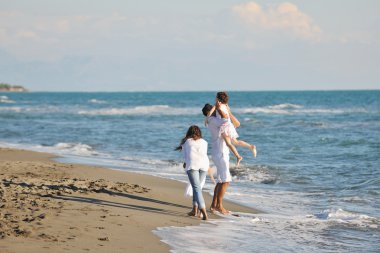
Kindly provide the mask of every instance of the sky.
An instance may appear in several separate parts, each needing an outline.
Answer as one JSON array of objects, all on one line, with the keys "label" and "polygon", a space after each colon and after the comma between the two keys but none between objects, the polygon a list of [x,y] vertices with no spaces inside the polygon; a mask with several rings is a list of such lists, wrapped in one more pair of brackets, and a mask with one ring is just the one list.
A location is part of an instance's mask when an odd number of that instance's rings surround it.
[{"label": "sky", "polygon": [[380,89],[380,0],[375,0],[262,0],[246,1],[224,0],[163,0],[159,1],[149,0],[102,0],[0,0],[0,82],[24,86],[33,91],[157,91],[258,90],[319,90]]}]

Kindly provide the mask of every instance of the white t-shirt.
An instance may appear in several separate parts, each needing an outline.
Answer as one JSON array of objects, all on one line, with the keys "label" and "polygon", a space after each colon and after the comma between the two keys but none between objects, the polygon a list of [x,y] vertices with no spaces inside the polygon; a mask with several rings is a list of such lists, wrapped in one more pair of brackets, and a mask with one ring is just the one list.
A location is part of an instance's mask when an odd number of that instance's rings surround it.
[{"label": "white t-shirt", "polygon": [[212,158],[217,169],[217,180],[222,183],[231,181],[231,177],[229,169],[229,149],[226,144],[223,138],[219,133],[220,131],[220,127],[228,121],[225,119],[220,119],[217,117],[208,117],[208,127],[210,131],[212,140]]},{"label": "white t-shirt", "polygon": [[189,170],[199,170],[208,171],[209,167],[209,160],[207,154],[208,143],[203,139],[193,140],[195,139],[190,138],[182,145],[182,149],[184,158],[184,162],[186,163],[186,171]]},{"label": "white t-shirt", "polygon": [[225,155],[229,155],[229,149],[226,144],[224,140],[220,135],[220,127],[227,122],[227,120],[212,116],[208,118],[208,127],[210,131],[211,135],[212,143],[212,155],[213,157],[217,157]]}]

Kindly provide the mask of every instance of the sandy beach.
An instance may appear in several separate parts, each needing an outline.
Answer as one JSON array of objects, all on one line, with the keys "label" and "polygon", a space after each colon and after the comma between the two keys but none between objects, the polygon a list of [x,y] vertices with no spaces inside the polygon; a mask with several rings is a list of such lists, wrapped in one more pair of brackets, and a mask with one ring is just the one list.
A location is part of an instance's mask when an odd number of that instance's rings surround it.
[{"label": "sandy beach", "polygon": [[[191,208],[191,200],[183,197],[185,185],[180,182],[144,175],[90,166],[58,163],[53,160],[54,156],[50,154],[4,148],[0,148],[0,252],[145,252],[168,252],[170,248],[151,232],[157,227],[198,225],[201,220],[186,215]],[[255,212],[255,210],[226,202],[226,207],[231,210],[242,212]],[[209,194],[204,194],[207,205],[212,202]],[[219,218],[211,214],[210,219]]]}]

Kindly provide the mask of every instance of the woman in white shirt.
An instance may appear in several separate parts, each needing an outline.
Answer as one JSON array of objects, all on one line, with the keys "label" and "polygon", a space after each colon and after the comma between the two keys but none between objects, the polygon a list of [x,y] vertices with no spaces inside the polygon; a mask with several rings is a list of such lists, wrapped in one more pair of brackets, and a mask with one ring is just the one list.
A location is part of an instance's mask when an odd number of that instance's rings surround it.
[{"label": "woman in white shirt", "polygon": [[207,220],[207,215],[205,206],[205,202],[202,194],[201,183],[205,178],[209,167],[209,160],[207,154],[207,148],[208,144],[202,137],[201,129],[196,125],[192,125],[188,130],[185,137],[181,141],[180,145],[175,150],[182,150],[184,158],[184,168],[185,168],[190,182],[193,190],[193,208],[194,214],[197,214],[199,209],[203,216],[202,220]]}]

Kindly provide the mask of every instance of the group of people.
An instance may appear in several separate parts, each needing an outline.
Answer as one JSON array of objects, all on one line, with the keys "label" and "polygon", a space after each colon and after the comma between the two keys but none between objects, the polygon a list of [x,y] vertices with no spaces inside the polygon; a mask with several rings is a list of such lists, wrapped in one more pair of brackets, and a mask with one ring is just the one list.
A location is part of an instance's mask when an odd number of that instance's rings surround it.
[{"label": "group of people", "polygon": [[[255,146],[244,141],[236,139],[239,137],[236,130],[241,124],[232,113],[228,105],[229,95],[225,92],[218,92],[215,101],[215,105],[207,104],[202,108],[202,112],[205,117],[205,124],[208,128],[211,134],[212,152],[212,159],[216,167],[216,183],[212,202],[210,208],[210,212],[219,212],[226,215],[230,212],[223,207],[223,197],[232,179],[229,168],[229,150],[236,156],[236,166],[239,166],[242,158],[236,149],[235,145],[241,146],[249,149],[255,158],[257,153]],[[207,174],[210,170],[208,155],[207,154],[208,144],[202,137],[201,129],[196,124],[189,127],[185,136],[181,141],[176,150],[180,150],[183,152],[184,160],[183,166],[187,173],[192,190],[193,202],[193,208],[189,215],[201,217],[204,221],[208,219],[205,202],[202,194],[202,190]]]}]

